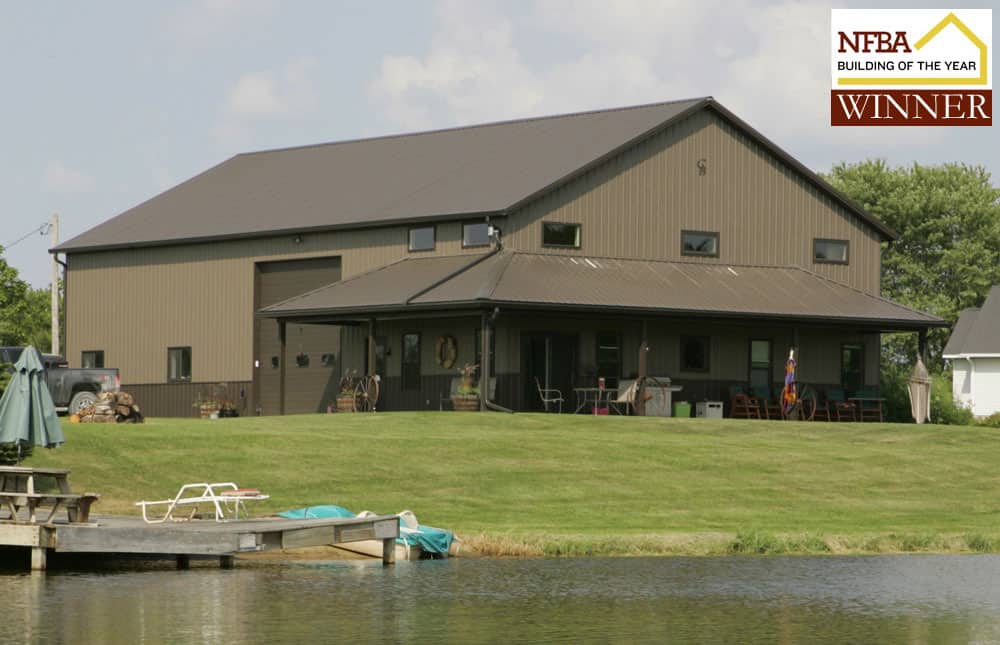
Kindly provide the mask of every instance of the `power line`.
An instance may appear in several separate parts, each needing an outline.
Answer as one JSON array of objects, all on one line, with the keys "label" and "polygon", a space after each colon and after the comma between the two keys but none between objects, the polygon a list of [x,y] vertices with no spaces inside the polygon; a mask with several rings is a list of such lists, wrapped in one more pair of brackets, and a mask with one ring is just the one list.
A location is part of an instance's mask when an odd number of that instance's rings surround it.
[{"label": "power line", "polygon": [[23,241],[36,233],[43,236],[49,233],[52,223],[46,222],[27,233],[13,242],[2,246],[3,249],[8,249]]}]

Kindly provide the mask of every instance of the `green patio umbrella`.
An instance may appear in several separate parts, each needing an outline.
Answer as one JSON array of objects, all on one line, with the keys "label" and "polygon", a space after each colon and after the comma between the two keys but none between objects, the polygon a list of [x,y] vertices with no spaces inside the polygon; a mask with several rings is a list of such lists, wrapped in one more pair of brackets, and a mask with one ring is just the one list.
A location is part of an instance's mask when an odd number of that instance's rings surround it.
[{"label": "green patio umbrella", "polygon": [[14,373],[0,401],[0,444],[34,445],[48,447],[54,447],[64,442],[64,436],[56,412],[54,404],[44,379],[44,369],[37,351],[32,347],[26,347],[14,367]]}]

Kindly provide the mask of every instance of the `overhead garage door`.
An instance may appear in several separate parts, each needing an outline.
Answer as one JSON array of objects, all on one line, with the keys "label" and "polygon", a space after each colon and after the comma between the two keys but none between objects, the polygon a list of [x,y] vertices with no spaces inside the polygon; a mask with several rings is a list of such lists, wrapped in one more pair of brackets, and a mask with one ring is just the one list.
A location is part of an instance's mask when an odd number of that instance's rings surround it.
[{"label": "overhead garage door", "polygon": [[[325,411],[329,404],[335,401],[340,377],[341,332],[339,326],[288,324],[286,330],[286,354],[281,356],[277,321],[270,319],[255,320],[254,352],[255,362],[254,387],[257,405],[262,414],[280,414],[279,388],[282,365],[285,372],[285,414]],[[309,259],[258,263],[256,267],[255,296],[255,310],[340,280],[341,262],[339,256]]]}]

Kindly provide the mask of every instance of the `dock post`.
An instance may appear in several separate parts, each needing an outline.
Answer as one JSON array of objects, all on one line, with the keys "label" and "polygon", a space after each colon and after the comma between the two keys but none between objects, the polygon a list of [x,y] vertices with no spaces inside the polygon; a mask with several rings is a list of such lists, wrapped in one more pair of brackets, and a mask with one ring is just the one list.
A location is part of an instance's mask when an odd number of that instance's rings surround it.
[{"label": "dock post", "polygon": [[235,558],[233,555],[221,555],[220,558],[220,568],[225,569],[230,569],[234,568],[234,564]]},{"label": "dock post", "polygon": [[44,547],[32,547],[31,552],[31,571],[43,571],[46,569],[47,553],[47,549]]},{"label": "dock post", "polygon": [[396,563],[395,562],[395,538],[384,538],[382,541],[383,545],[382,562],[384,566]]},{"label": "dock post", "polygon": [[186,555],[176,555],[176,566],[178,570],[186,570],[190,568],[190,556]]}]

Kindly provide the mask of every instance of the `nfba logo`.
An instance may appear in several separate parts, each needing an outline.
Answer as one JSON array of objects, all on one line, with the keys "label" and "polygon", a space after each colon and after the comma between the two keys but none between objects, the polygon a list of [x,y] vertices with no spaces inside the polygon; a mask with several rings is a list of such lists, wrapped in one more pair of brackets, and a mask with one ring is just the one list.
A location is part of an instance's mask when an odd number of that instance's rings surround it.
[{"label": "nfba logo", "polygon": [[831,25],[831,125],[992,125],[992,71],[991,66],[992,10],[833,10]]}]

